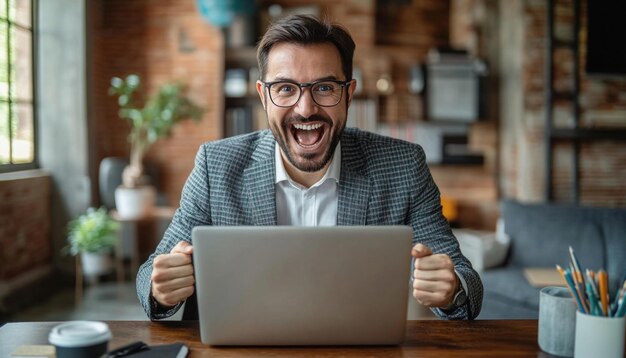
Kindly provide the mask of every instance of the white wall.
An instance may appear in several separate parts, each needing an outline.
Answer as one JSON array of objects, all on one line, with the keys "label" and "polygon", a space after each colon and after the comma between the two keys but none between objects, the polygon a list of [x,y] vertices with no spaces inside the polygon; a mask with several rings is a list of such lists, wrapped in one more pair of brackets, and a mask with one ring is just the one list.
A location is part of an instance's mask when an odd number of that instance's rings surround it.
[{"label": "white wall", "polygon": [[86,77],[86,33],[85,29],[86,9],[85,0],[60,0],[50,1],[44,0],[39,2],[37,58],[37,100],[40,166],[51,173],[53,178],[52,211],[52,232],[55,254],[65,245],[66,224],[68,220],[85,211],[91,201],[88,156],[87,86]]}]

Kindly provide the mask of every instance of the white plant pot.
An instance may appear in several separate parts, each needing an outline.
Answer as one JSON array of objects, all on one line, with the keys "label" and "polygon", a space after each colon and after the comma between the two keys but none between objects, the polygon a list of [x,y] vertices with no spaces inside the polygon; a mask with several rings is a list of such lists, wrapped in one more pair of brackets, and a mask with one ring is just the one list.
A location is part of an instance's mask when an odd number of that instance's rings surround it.
[{"label": "white plant pot", "polygon": [[115,190],[115,201],[117,212],[120,218],[130,220],[138,219],[149,215],[153,209],[156,203],[156,189],[152,186],[143,186],[136,188],[128,188],[120,186]]},{"label": "white plant pot", "polygon": [[81,263],[83,275],[86,277],[93,277],[101,275],[110,272],[113,266],[112,262],[111,257],[108,251],[104,251],[106,252],[92,253],[84,252],[80,254]]}]

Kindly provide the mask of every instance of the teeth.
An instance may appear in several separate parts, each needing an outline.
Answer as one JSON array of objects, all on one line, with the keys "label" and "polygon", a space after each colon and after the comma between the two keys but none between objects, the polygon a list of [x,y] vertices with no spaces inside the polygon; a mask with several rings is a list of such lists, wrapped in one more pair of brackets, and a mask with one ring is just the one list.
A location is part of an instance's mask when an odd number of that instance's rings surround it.
[{"label": "teeth", "polygon": [[319,123],[310,125],[298,124],[294,124],[294,126],[296,129],[303,130],[314,130],[319,128],[322,127],[323,124]]}]

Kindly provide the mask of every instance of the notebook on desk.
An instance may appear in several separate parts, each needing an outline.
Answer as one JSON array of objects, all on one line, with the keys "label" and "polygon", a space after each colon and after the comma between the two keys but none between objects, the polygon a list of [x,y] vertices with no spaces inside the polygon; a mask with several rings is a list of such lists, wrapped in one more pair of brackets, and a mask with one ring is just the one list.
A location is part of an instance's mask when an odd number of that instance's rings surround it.
[{"label": "notebook on desk", "polygon": [[563,278],[555,268],[545,268],[527,267],[529,268],[524,268],[523,273],[527,280],[532,286],[541,288],[548,286],[565,286],[565,282]]},{"label": "notebook on desk", "polygon": [[204,226],[195,228],[192,233],[193,253],[201,336],[202,343],[213,345],[388,345],[402,343],[405,334],[412,239],[412,229],[407,226],[370,226],[300,227],[286,226],[264,227],[232,227]]}]

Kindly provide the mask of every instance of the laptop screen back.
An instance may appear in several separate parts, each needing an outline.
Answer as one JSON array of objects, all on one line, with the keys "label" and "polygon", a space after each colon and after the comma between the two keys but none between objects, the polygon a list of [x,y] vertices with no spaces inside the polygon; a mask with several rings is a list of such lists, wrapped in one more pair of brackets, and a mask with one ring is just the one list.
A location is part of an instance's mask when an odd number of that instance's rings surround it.
[{"label": "laptop screen back", "polygon": [[412,230],[406,226],[369,226],[301,227],[285,226],[263,227],[231,227],[206,226],[194,228],[192,235],[194,266],[202,342],[213,345],[358,345],[399,344],[404,340],[411,255]]}]

